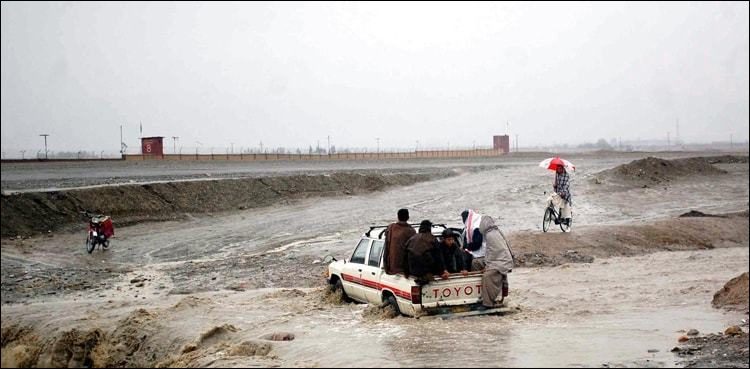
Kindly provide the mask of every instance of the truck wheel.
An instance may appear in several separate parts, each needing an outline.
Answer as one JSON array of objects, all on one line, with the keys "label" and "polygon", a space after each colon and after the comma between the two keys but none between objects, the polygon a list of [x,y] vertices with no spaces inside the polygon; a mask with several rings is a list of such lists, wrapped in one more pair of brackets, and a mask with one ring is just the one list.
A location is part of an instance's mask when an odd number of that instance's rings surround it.
[{"label": "truck wheel", "polygon": [[401,314],[398,305],[396,298],[392,295],[388,295],[386,299],[387,303],[388,306],[385,308],[389,308],[394,310],[396,316],[398,316]]},{"label": "truck wheel", "polygon": [[347,295],[345,291],[344,292],[343,284],[341,280],[342,279],[338,279],[335,284],[333,288],[334,293],[338,293],[339,290],[340,292],[342,301],[348,303],[352,301]]}]

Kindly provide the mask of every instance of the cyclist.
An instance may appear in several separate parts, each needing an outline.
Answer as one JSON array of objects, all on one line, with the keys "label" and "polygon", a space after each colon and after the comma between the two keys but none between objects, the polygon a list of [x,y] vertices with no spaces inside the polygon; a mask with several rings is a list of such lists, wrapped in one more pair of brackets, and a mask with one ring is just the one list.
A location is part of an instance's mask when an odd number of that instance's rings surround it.
[{"label": "cyclist", "polygon": [[563,165],[558,165],[556,169],[556,174],[553,186],[553,190],[564,200],[561,207],[561,212],[560,216],[564,224],[570,225],[572,202],[572,196],[569,189],[570,177]]}]

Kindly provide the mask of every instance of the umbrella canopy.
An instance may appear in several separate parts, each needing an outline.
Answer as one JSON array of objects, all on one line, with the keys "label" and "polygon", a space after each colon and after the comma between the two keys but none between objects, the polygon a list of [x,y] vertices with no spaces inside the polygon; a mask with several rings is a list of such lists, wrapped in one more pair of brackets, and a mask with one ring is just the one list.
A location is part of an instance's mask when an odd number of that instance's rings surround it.
[{"label": "umbrella canopy", "polygon": [[559,166],[563,166],[567,170],[571,170],[575,171],[575,165],[568,161],[559,157],[552,157],[554,158],[549,158],[542,161],[539,165],[540,167],[555,171],[556,171]]}]

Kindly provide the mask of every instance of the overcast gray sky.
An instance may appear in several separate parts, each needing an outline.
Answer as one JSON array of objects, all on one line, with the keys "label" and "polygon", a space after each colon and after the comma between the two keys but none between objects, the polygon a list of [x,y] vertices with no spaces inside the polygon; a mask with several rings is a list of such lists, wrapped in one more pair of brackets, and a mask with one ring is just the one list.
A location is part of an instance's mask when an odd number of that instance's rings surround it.
[{"label": "overcast gray sky", "polygon": [[679,118],[681,139],[694,142],[748,138],[749,111],[748,3],[464,3],[169,3],[2,3],[2,151],[42,148],[40,133],[50,133],[50,150],[119,150],[119,125],[124,124],[126,143],[136,148],[139,121],[143,121],[143,135],[181,136],[178,145],[191,146],[259,146],[307,147],[330,136],[337,147],[375,147],[378,136],[383,147],[441,146],[491,145],[491,135],[506,133],[506,121],[522,145],[577,144],[602,138],[665,138]]}]

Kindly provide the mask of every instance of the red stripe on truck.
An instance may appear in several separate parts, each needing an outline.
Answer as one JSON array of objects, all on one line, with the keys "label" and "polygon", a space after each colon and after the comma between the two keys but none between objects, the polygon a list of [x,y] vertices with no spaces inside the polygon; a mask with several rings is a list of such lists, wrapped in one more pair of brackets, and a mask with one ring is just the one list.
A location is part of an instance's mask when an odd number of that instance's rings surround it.
[{"label": "red stripe on truck", "polygon": [[400,290],[392,286],[369,280],[364,279],[354,276],[342,273],[342,277],[345,281],[350,282],[381,291],[385,289],[392,291],[396,296],[401,297],[408,300],[411,300],[411,296],[410,292]]}]

